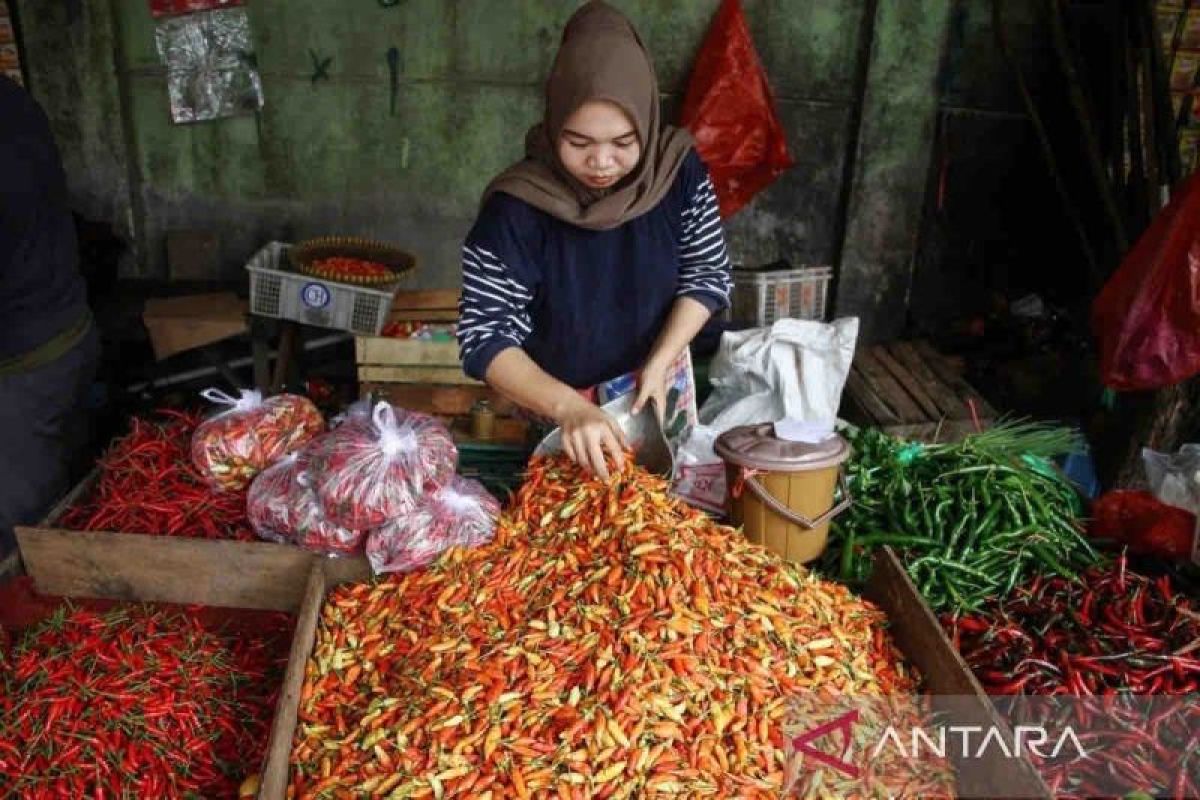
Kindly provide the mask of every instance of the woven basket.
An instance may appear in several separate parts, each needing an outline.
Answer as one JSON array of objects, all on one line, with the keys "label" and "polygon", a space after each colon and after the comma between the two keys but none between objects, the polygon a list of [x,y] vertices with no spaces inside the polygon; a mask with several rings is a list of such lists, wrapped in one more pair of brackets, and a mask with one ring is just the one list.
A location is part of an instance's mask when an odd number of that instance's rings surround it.
[{"label": "woven basket", "polygon": [[[291,248],[288,256],[296,270],[307,275],[349,284],[362,285],[385,285],[395,283],[407,273],[416,268],[416,259],[412,254],[386,243],[354,237],[323,237],[304,241]],[[389,268],[394,275],[374,278],[362,276],[332,277],[314,269],[314,262],[333,257],[346,257],[376,262]]]}]

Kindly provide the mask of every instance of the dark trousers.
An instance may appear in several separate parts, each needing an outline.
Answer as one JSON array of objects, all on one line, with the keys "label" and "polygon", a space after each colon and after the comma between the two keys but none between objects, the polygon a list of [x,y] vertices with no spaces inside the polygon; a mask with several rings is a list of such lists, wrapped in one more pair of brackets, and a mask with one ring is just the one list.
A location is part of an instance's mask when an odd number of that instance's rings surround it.
[{"label": "dark trousers", "polygon": [[88,427],[82,401],[95,376],[99,357],[99,340],[94,326],[83,341],[56,361],[28,372],[11,375],[0,375],[0,561],[15,547],[13,526],[38,522],[68,488],[72,460],[86,441]]}]

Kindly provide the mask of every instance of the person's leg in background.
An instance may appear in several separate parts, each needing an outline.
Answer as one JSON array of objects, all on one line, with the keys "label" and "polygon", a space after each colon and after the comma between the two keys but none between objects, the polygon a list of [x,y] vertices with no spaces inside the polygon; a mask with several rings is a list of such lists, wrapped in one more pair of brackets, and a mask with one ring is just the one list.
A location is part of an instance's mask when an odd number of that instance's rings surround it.
[{"label": "person's leg in background", "polygon": [[56,361],[27,372],[0,376],[0,573],[15,551],[14,526],[37,523],[69,487],[70,466],[75,453],[86,441],[87,422],[82,403],[96,374],[99,350],[98,336],[94,327],[84,340]]}]

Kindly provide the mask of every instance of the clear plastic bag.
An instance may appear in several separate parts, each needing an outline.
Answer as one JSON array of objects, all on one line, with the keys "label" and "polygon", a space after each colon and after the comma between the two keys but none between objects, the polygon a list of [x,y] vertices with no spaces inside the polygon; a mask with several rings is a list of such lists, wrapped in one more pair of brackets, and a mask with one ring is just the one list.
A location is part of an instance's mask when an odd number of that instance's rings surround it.
[{"label": "clear plastic bag", "polygon": [[355,531],[336,525],[327,518],[311,486],[307,467],[310,450],[306,450],[290,454],[258,475],[251,484],[247,500],[247,514],[257,534],[265,540],[295,545],[314,551],[332,555],[343,555],[361,552],[366,531]]},{"label": "clear plastic bag", "polygon": [[328,518],[341,526],[355,530],[373,529],[412,512],[423,494],[439,489],[451,480],[457,467],[457,450],[448,430],[433,417],[397,409],[385,402],[378,402],[372,411],[371,424],[345,423],[327,436],[313,451],[309,469],[314,489]]},{"label": "clear plastic bag", "polygon": [[424,567],[433,562],[444,551],[454,546],[475,547],[492,540],[501,504],[477,481],[456,476],[448,485],[428,497],[414,511],[371,533],[367,539],[366,554],[374,572],[405,572]]},{"label": "clear plastic bag", "polygon": [[1174,454],[1160,452],[1143,447],[1142,456],[1149,488],[1160,501],[1183,509],[1195,514],[1200,514],[1200,444],[1185,444]]},{"label": "clear plastic bag", "polygon": [[362,552],[366,531],[349,529],[341,526],[329,519],[310,483],[311,472],[301,471],[296,476],[290,501],[290,525],[293,543],[306,549],[330,555],[349,555]]},{"label": "clear plastic bag", "polygon": [[242,389],[238,399],[216,389],[208,389],[201,393],[203,398],[228,407],[199,425],[193,435],[191,443],[191,459],[201,475],[216,489],[239,490],[246,487],[256,475],[290,453],[300,449],[324,430],[324,418],[312,402],[302,396],[285,394],[264,399],[259,391]]},{"label": "clear plastic bag", "polygon": [[280,543],[292,543],[289,504],[298,470],[298,453],[291,453],[256,476],[251,483],[247,497],[247,515],[257,535],[264,540]]}]

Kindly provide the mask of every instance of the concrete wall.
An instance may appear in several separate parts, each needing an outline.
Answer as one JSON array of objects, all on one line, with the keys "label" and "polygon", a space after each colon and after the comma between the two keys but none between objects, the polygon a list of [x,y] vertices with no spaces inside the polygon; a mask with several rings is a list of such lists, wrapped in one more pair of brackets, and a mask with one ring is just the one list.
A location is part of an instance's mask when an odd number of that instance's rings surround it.
[{"label": "concrete wall", "polygon": [[[377,237],[399,243],[419,255],[418,286],[448,286],[457,283],[457,253],[487,179],[520,155],[523,132],[540,115],[540,89],[563,23],[579,2],[568,0],[403,0],[391,8],[370,0],[251,0],[249,6],[267,103],[259,115],[188,126],[174,126],[169,120],[164,73],[154,48],[153,24],[145,0],[18,0],[32,89],[51,114],[81,211],[111,222],[137,246],[122,271],[128,277],[166,277],[165,236],[170,229],[211,229],[221,234],[221,276],[235,278],[245,260],[264,240],[339,233]],[[743,0],[760,53],[771,78],[798,166],[728,224],[735,260],[755,265],[785,256],[795,263],[829,263],[843,252],[850,266],[839,297],[843,310],[882,320],[881,335],[902,325],[929,162],[939,70],[944,64],[950,0]],[[654,54],[671,119],[718,0],[616,0],[638,25]],[[395,115],[389,112],[389,73],[384,53],[395,45],[402,55]],[[310,49],[332,60],[329,80],[313,83]],[[967,77],[969,84],[996,82],[987,74]],[[989,0],[969,0],[966,5],[987,9]]]}]

